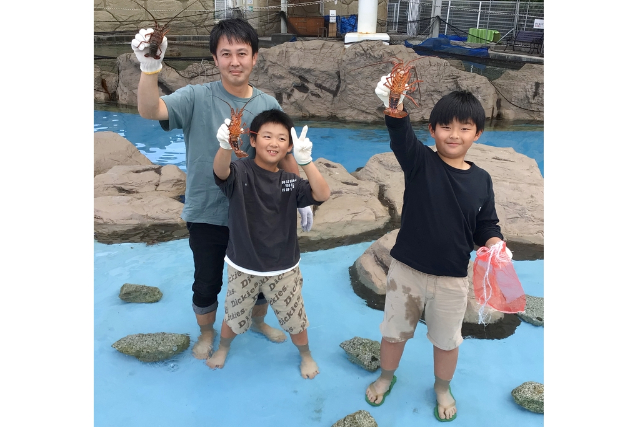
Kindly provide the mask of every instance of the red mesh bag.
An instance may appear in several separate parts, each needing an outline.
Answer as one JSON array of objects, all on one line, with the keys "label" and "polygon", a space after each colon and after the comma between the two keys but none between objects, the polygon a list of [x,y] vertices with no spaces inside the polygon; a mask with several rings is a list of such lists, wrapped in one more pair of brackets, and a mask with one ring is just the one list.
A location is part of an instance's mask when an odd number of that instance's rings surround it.
[{"label": "red mesh bag", "polygon": [[526,301],[525,294],[506,249],[506,244],[502,241],[490,247],[482,247],[478,249],[473,267],[473,283],[476,300],[483,307],[487,304],[494,309],[504,313],[516,313],[525,311]]}]

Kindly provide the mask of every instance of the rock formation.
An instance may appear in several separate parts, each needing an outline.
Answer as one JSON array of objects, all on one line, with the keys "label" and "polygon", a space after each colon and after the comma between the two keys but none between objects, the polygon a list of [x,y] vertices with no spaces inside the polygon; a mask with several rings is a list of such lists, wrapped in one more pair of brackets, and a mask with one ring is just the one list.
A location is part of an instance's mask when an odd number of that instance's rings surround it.
[{"label": "rock formation", "polygon": [[[414,121],[427,121],[432,108],[440,97],[454,90],[465,89],[472,91],[482,103],[487,116],[513,120],[522,119],[542,121],[544,94],[542,65],[526,64],[522,70],[509,70],[493,83],[485,77],[459,69],[459,65],[452,66],[448,60],[435,57],[420,56],[411,49],[401,45],[386,45],[380,41],[365,41],[346,48],[342,41],[332,40],[291,41],[259,50],[258,60],[251,75],[250,83],[276,98],[288,114],[295,118],[329,118],[344,121],[370,122],[382,120],[384,107],[373,91],[380,78],[391,71],[391,61],[412,61],[417,78],[423,81],[415,92],[410,93],[419,106],[408,100],[404,102]],[[212,61],[204,61],[189,66],[185,71],[178,71],[165,66],[159,74],[160,95],[168,94],[188,84],[196,84],[219,80],[219,74]],[[119,103],[133,106],[137,104],[137,88],[140,73],[138,61],[132,52],[118,56],[117,89],[114,94]]]}]

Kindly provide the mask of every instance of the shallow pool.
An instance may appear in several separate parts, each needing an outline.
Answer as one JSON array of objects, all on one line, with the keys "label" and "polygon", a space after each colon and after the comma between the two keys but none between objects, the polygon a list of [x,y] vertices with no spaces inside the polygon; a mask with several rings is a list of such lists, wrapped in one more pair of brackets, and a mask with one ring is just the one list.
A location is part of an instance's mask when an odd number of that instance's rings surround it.
[{"label": "shallow pool", "polygon": [[[112,348],[114,342],[130,334],[164,332],[189,334],[193,341],[199,333],[191,307],[193,262],[187,239],[151,245],[125,244],[106,245],[94,241],[94,422],[96,427],[129,426],[163,426],[268,427],[330,426],[344,417],[359,410],[370,412],[381,427],[414,427],[436,424],[434,410],[432,347],[426,336],[426,326],[419,322],[414,339],[408,342],[397,373],[398,381],[382,406],[373,408],[364,401],[365,388],[380,374],[369,372],[350,362],[338,344],[356,336],[380,341],[379,326],[383,313],[370,307],[352,291],[348,269],[372,242],[301,254],[300,268],[304,278],[303,296],[310,324],[308,332],[311,351],[320,368],[320,374],[313,380],[302,380],[298,369],[299,355],[290,341],[275,345],[252,331],[235,338],[224,369],[214,371],[191,356],[191,347],[170,360],[156,363],[143,363]],[[513,402],[510,391],[527,381],[544,382],[544,328],[521,322],[513,335],[501,340],[466,339],[461,346],[458,366],[451,386],[458,403],[457,427],[492,427],[498,426],[543,427],[545,416],[527,411]],[[360,167],[374,154],[389,151],[388,134],[383,126],[359,128],[325,122],[301,122],[296,125],[309,124],[315,157],[324,157],[342,164],[351,172]],[[95,110],[94,131],[111,130],[130,140],[155,164],[175,164],[185,169],[184,139],[181,131],[163,132],[156,121],[145,120],[135,114]],[[535,159],[543,172],[543,136],[540,127],[524,127],[506,130],[488,130],[479,141],[488,145],[508,146]],[[525,292],[529,295],[544,297],[544,260],[513,262]],[[162,300],[152,304],[126,303],[118,298],[119,290],[126,283],[156,286],[163,292]],[[222,304],[218,309],[215,327],[219,330],[224,309]],[[275,314],[269,308],[266,323],[277,325]],[[425,131],[420,131],[419,136],[427,144],[434,143]],[[226,282],[220,295],[226,294]]]},{"label": "shallow pool", "polygon": [[[313,143],[313,158],[322,157],[341,164],[350,172],[364,166],[369,159],[377,153],[390,152],[388,132],[384,124],[358,125],[337,124],[329,121],[296,121],[296,127],[301,127],[307,124],[310,128],[308,135]],[[163,131],[158,122],[141,118],[138,114],[98,110],[94,110],[94,131],[114,131],[131,142],[155,164],[175,164],[186,172],[186,166],[184,136],[181,130]],[[544,177],[544,154],[543,131],[540,125],[514,125],[500,130],[489,128],[479,138],[478,143],[499,147],[512,147],[517,152],[535,159]],[[428,146],[435,143],[426,129],[417,126],[416,133],[419,139]]]}]

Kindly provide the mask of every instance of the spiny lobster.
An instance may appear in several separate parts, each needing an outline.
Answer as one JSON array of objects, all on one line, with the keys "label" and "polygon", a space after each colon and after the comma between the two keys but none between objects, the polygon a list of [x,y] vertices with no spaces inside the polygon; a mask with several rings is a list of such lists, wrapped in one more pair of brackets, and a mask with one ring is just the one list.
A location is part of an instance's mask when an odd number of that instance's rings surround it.
[{"label": "spiny lobster", "polygon": [[238,141],[241,134],[249,133],[249,130],[242,130],[246,128],[246,122],[242,124],[242,115],[247,104],[261,94],[249,99],[240,109],[236,110],[225,100],[214,95],[212,95],[224,102],[230,107],[231,113],[229,128],[229,143],[237,157],[239,158],[248,157],[247,153],[240,149]]},{"label": "spiny lobster", "polygon": [[[169,28],[166,27],[170,22],[186,10],[190,6],[198,0],[194,0],[193,2],[186,6],[166,23],[161,28],[152,13],[144,6],[134,0],[129,0],[135,3],[139,6],[143,8],[153,19],[155,24],[153,33],[147,34],[149,46],[149,53],[145,54],[145,57],[152,57],[155,59],[160,59],[160,55],[158,53],[159,48],[163,41],[165,35],[169,32]],[[137,47],[143,42],[138,45]]]},{"label": "spiny lobster", "polygon": [[[391,57],[397,61],[391,60],[378,62],[353,69],[352,71],[382,63],[392,63],[393,67],[389,75],[386,79],[384,86],[389,89],[389,107],[384,110],[384,114],[389,116],[398,118],[405,117],[408,113],[397,109],[400,99],[402,95],[409,99],[417,106],[417,102],[408,93],[415,91],[420,86],[417,84],[424,81],[419,80],[414,66],[409,64],[414,61],[425,58],[421,57],[405,62],[396,57]],[[411,82],[412,73],[416,78]]]}]

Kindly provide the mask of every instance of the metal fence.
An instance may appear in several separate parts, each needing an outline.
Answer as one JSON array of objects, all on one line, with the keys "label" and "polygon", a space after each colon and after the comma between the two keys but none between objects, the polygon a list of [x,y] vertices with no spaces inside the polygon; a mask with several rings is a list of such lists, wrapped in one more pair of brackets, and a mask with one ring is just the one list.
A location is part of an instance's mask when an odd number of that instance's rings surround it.
[{"label": "metal fence", "polygon": [[[441,8],[440,34],[467,36],[470,28],[490,29],[499,31],[502,37],[516,30],[533,30],[534,19],[544,19],[544,2],[516,1],[477,1],[443,0]],[[433,0],[388,0],[387,9],[387,33],[392,34],[404,34],[412,36],[424,35],[430,37],[433,23],[432,15]]]}]

